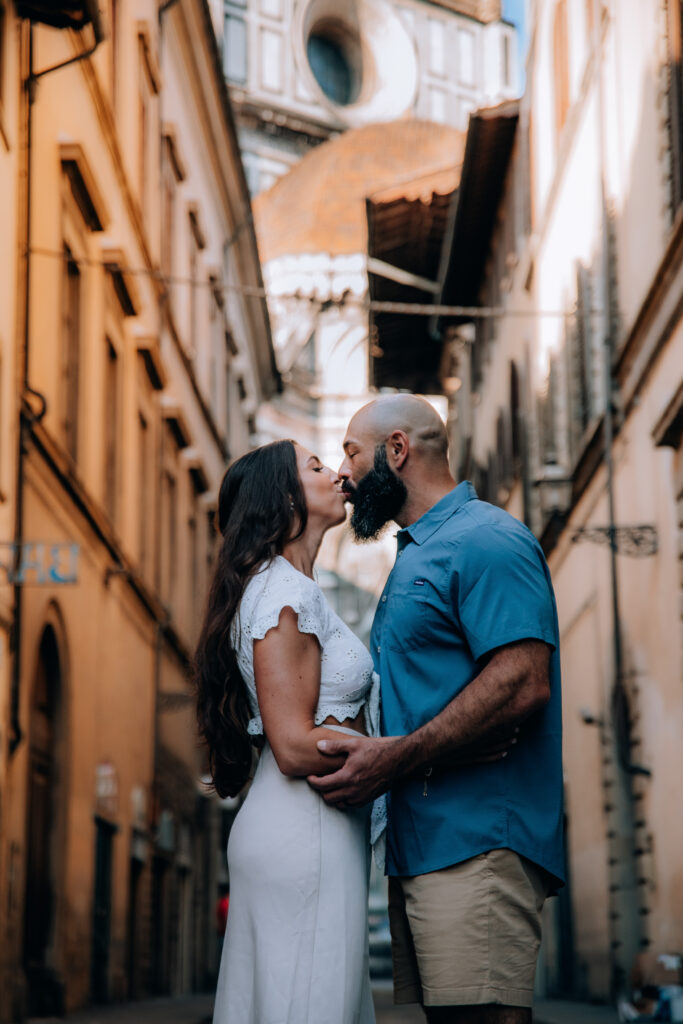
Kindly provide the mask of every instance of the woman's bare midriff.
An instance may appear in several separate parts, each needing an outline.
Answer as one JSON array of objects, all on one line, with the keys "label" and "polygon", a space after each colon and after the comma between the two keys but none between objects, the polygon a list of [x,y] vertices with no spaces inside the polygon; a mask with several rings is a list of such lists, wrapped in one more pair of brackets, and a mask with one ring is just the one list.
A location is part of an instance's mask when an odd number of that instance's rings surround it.
[{"label": "woman's bare midriff", "polygon": [[331,715],[320,724],[324,725],[330,725],[341,726],[352,729],[363,735],[367,735],[363,710],[355,718],[351,719],[350,718],[340,722]]}]

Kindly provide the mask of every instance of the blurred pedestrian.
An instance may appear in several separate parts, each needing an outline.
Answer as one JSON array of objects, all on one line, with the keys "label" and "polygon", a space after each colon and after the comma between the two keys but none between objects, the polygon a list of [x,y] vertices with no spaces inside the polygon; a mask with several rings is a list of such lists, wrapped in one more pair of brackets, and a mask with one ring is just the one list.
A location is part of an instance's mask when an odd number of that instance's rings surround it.
[{"label": "blurred pedestrian", "polygon": [[[380,600],[372,631],[372,656],[381,680],[381,732],[395,739],[337,738],[317,743],[320,750],[345,763],[337,772],[309,780],[332,806],[355,807],[389,790],[387,844],[395,1002],[421,1002],[430,1024],[528,1024],[530,1018],[544,898],[560,885],[563,871],[560,671],[557,615],[549,572],[540,546],[529,530],[505,511],[479,500],[470,482],[455,483],[448,466],[446,427],[428,402],[409,395],[384,396],[363,408],[348,424],[340,476],[353,509],[351,526],[358,540],[373,539],[391,519],[399,525],[397,559]],[[472,759],[472,749],[487,743],[490,751]]]},{"label": "blurred pedestrian", "polygon": [[222,954],[222,950],[226,928],[229,908],[229,894],[227,886],[222,886],[216,906],[216,929],[218,944],[218,961],[220,964],[220,958]]}]

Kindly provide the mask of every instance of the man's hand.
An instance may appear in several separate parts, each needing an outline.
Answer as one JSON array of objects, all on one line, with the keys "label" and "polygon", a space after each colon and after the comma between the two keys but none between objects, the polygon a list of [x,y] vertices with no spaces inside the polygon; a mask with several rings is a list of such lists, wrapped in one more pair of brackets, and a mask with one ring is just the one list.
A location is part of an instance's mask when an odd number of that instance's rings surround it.
[{"label": "man's hand", "polygon": [[390,788],[400,766],[402,737],[370,738],[358,735],[358,738],[344,736],[337,740],[320,740],[317,744],[318,749],[327,756],[346,754],[346,760],[342,768],[329,775],[308,777],[309,784],[320,793],[326,803],[339,807],[353,807],[367,804]]},{"label": "man's hand", "polygon": [[[399,772],[403,744],[401,737],[371,738],[360,736],[346,737],[335,740],[322,740],[317,743],[318,749],[327,756],[347,755],[344,765],[334,773],[323,776],[309,776],[307,782],[321,794],[326,803],[339,807],[359,806],[369,802],[388,790]],[[503,759],[517,743],[519,727],[493,731],[480,741],[443,758],[435,767],[445,768],[493,762]]]}]

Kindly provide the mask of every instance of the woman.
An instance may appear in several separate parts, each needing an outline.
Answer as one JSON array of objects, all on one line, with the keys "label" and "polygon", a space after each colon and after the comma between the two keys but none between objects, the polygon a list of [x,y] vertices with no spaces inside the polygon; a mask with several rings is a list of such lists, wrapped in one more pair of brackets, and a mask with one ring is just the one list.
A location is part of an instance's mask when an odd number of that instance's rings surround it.
[{"label": "woman", "polygon": [[313,565],[324,533],[345,519],[344,499],[336,475],[313,454],[290,440],[265,445],[235,462],[225,475],[219,495],[219,525],[223,539],[196,657],[199,728],[207,744],[215,789],[221,796],[236,795],[251,774],[253,739],[263,744],[251,787],[232,828],[228,846],[231,904],[219,976],[213,1024],[372,1024],[374,1017],[368,970],[367,899],[369,856],[367,808],[344,811],[329,806],[307,785],[306,776],[334,771],[343,761],[320,754],[315,743],[336,731],[376,732],[376,713],[371,714],[372,660],[366,649],[329,606],[313,578]]}]

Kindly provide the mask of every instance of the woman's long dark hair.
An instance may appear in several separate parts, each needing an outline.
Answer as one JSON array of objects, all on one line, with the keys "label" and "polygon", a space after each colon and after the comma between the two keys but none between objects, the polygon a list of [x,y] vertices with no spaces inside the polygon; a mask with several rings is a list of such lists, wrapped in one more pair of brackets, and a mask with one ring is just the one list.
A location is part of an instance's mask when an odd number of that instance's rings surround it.
[{"label": "woman's long dark hair", "polygon": [[252,741],[247,731],[250,712],[246,688],[240,673],[231,639],[231,630],[246,584],[263,563],[282,553],[286,543],[304,532],[307,521],[305,496],[298,472],[294,442],[285,439],[265,445],[236,460],[224,475],[219,494],[218,521],[222,541],[209,594],[205,616],[195,655],[195,676],[199,733],[208,746],[209,768],[215,790],[221,797],[234,796],[242,789],[249,776],[252,760]]}]

